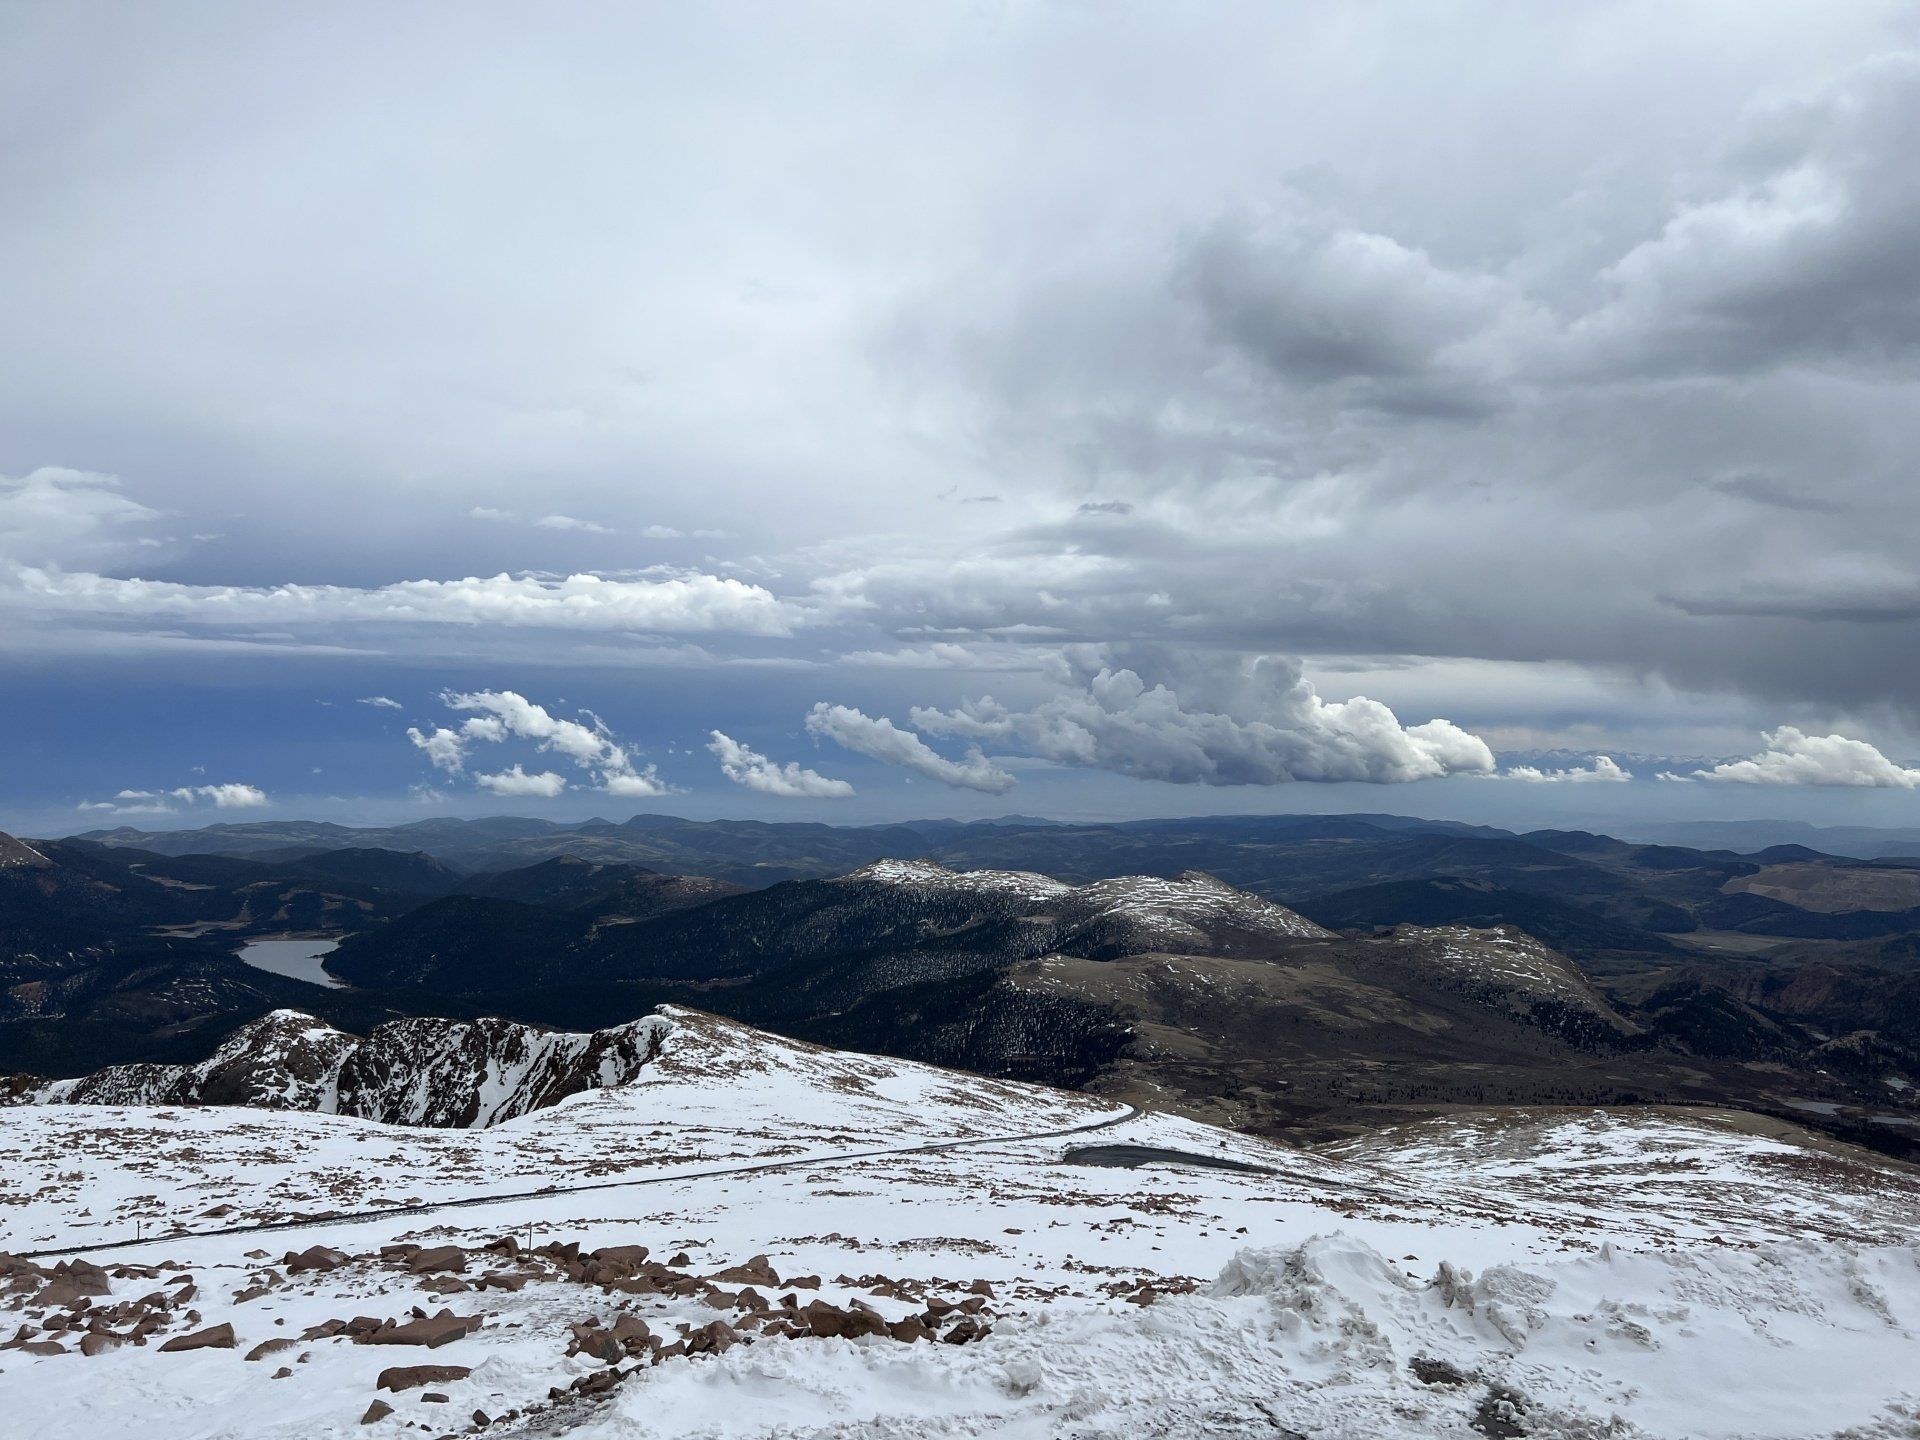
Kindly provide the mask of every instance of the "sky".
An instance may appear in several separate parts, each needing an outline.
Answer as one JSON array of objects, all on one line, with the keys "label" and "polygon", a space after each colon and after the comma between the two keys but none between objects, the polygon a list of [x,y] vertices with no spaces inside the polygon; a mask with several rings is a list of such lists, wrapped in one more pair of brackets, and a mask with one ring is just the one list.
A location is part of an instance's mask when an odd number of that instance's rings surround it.
[{"label": "sky", "polygon": [[1032,4],[144,6],[15,0],[0,11],[0,827],[30,834],[302,816],[372,821],[487,812],[820,819],[1371,810],[1515,823],[1773,816],[1852,824],[1920,824],[1920,166],[1920,10],[1882,3]]}]

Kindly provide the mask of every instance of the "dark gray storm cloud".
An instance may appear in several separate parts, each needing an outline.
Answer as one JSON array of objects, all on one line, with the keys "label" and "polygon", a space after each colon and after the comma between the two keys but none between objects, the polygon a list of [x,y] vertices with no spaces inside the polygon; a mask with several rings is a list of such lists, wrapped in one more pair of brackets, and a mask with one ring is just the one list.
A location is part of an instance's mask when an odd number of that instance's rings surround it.
[{"label": "dark gray storm cloud", "polygon": [[[1875,740],[1892,755],[1920,751],[1920,167],[1920,22],[1902,6],[1485,5],[1464,11],[1295,6],[688,8],[11,6],[0,22],[0,645],[39,664],[200,656],[208,666],[461,663],[491,690],[557,694],[572,676],[645,670],[697,713],[700,763],[741,794],[849,801],[847,786],[762,747],[820,742],[944,788],[1004,794],[1021,763],[1212,787],[1491,773],[1497,750],[1752,757],[1760,733]],[[812,687],[773,715],[745,676],[778,669]],[[1591,758],[1521,779],[1607,773]],[[1821,766],[1754,763],[1817,784]]]}]

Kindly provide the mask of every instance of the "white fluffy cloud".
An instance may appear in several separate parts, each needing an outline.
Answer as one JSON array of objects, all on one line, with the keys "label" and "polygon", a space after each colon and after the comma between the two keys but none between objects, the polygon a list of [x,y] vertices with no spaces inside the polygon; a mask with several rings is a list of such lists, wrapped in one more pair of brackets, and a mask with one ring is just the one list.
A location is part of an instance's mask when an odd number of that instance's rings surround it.
[{"label": "white fluffy cloud", "polygon": [[823,702],[814,705],[805,722],[810,733],[833,741],[848,749],[900,767],[947,785],[992,794],[1004,793],[1015,786],[1014,776],[986,759],[977,749],[970,750],[963,761],[953,761],[933,751],[920,736],[898,727],[887,717],[870,717],[855,708]]},{"label": "white fluffy cloud", "polygon": [[[408,739],[437,768],[452,774],[465,769],[471,744],[500,744],[512,738],[534,741],[539,750],[560,754],[594,775],[602,792],[618,798],[646,798],[670,793],[672,787],[660,778],[654,765],[639,767],[600,717],[584,710],[585,721],[556,717],[544,707],[513,691],[445,692],[440,699],[451,709],[469,715],[457,728],[439,725],[428,731],[409,726]],[[549,773],[528,776],[517,763],[508,771],[474,777],[477,783],[497,794],[550,795],[560,791],[543,787],[560,778]]]},{"label": "white fluffy cloud", "polygon": [[1548,771],[1534,766],[1514,766],[1502,773],[1502,778],[1531,783],[1623,783],[1632,781],[1633,775],[1607,755],[1596,755],[1590,767],[1571,767]]},{"label": "white fluffy cloud", "polygon": [[447,727],[437,727],[424,732],[417,727],[408,727],[407,734],[410,742],[424,753],[431,764],[437,768],[455,774],[465,767],[465,742],[459,733]]},{"label": "white fluffy cloud", "polygon": [[362,697],[356,702],[370,707],[399,710],[403,708],[400,703],[384,695],[377,695],[373,696]]},{"label": "white fluffy cloud", "polygon": [[555,798],[565,790],[567,783],[564,777],[554,772],[527,773],[517,762],[505,771],[487,774],[476,774],[474,778],[479,786],[498,796],[521,797]]},{"label": "white fluffy cloud", "polygon": [[1870,743],[1834,734],[1813,737],[1789,725],[1764,735],[1767,748],[1751,757],[1694,771],[1692,775],[1707,781],[1770,786],[1802,785],[1867,788],[1920,788],[1920,768],[1903,768]]},{"label": "white fluffy cloud", "polygon": [[781,765],[715,729],[707,748],[718,758],[723,772],[730,781],[756,792],[786,798],[847,798],[855,795],[854,787],[846,781],[827,777],[792,762]]},{"label": "white fluffy cloud", "polygon": [[229,782],[178,787],[167,790],[128,789],[118,792],[111,801],[82,801],[77,808],[86,811],[127,815],[138,814],[165,814],[207,803],[220,810],[256,808],[270,804],[270,798],[264,790],[250,784]]},{"label": "white fluffy cloud", "polygon": [[534,521],[535,527],[555,530],[599,534],[610,534],[614,533],[610,528],[596,522],[556,513],[546,515]]},{"label": "white fluffy cloud", "polygon": [[1068,654],[1060,693],[1025,711],[1014,711],[986,697],[948,712],[916,707],[911,716],[920,730],[1009,744],[1058,763],[1104,769],[1142,779],[1221,786],[1314,781],[1400,782],[1493,771],[1493,755],[1483,740],[1442,719],[1404,726],[1387,706],[1363,697],[1331,702],[1320,697],[1292,659],[1275,657],[1209,659],[1158,648],[1137,647],[1129,654],[1135,668],[1112,663],[1101,648]]},{"label": "white fluffy cloud", "polygon": [[370,588],[324,585],[232,586],[187,584],[24,566],[1,598],[61,617],[168,618],[203,624],[337,625],[376,622],[391,624],[452,624],[548,628],[579,631],[788,635],[800,617],[793,607],[759,585],[697,572],[656,579],[609,579],[587,573],[556,579],[502,574],[445,581],[413,580]]}]

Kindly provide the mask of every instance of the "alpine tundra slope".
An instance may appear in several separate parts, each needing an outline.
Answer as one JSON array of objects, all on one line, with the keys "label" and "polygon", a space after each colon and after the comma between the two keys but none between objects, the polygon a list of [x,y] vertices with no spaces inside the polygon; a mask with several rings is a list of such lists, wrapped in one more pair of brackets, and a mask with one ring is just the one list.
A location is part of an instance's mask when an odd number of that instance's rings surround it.
[{"label": "alpine tundra slope", "polygon": [[[1324,1151],[1304,1152],[1108,1100],[820,1048],[673,1006],[637,1023],[638,1035],[554,1038],[431,1036],[423,1028],[380,1038],[379,1111],[471,1127],[399,1125],[362,1117],[323,1083],[271,1084],[274,1073],[352,1060],[323,1026],[286,1014],[262,1026],[250,1105],[83,1103],[90,1093],[118,1100],[105,1076],[0,1111],[0,1401],[11,1433],[39,1437],[312,1437],[484,1433],[511,1436],[1920,1436],[1920,1181],[1901,1167],[1725,1112],[1469,1112]],[[1159,1154],[1141,1169],[1071,1164],[1067,1131],[1107,1123],[1095,1139]],[[549,1103],[522,1082],[589,1053],[619,1057],[586,1086]],[[492,1081],[449,1079],[450,1055],[493,1066]],[[202,1098],[182,1072],[147,1076],[168,1096]],[[482,1099],[393,1100],[409,1084]],[[428,1062],[409,1068],[398,1041],[410,1035]]]}]

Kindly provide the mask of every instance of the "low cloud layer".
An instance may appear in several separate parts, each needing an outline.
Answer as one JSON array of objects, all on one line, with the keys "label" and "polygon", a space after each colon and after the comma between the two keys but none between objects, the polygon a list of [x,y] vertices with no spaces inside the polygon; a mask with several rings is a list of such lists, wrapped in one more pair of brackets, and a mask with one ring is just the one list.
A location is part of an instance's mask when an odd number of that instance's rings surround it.
[{"label": "low cloud layer", "polygon": [[167,790],[128,789],[119,791],[111,801],[83,801],[78,808],[82,811],[116,815],[160,815],[176,813],[206,804],[217,810],[237,810],[264,807],[271,803],[266,791],[250,784],[231,782],[180,787]]},{"label": "low cloud layer", "polygon": [[1501,773],[1502,777],[1527,783],[1560,783],[1575,784],[1598,783],[1625,783],[1633,781],[1633,775],[1607,755],[1594,756],[1590,766],[1549,769],[1525,765],[1512,766]]},{"label": "low cloud layer", "polygon": [[761,636],[789,635],[799,613],[760,586],[707,574],[678,575],[660,579],[620,580],[580,573],[556,580],[505,574],[449,580],[412,580],[368,588],[298,585],[263,587],[182,584],[24,566],[16,569],[13,586],[0,591],[0,602],[56,618],[94,617],[144,622],[167,618],[207,625],[349,626],[372,623],[391,625],[479,625],[581,631],[668,633],[730,633]]}]

